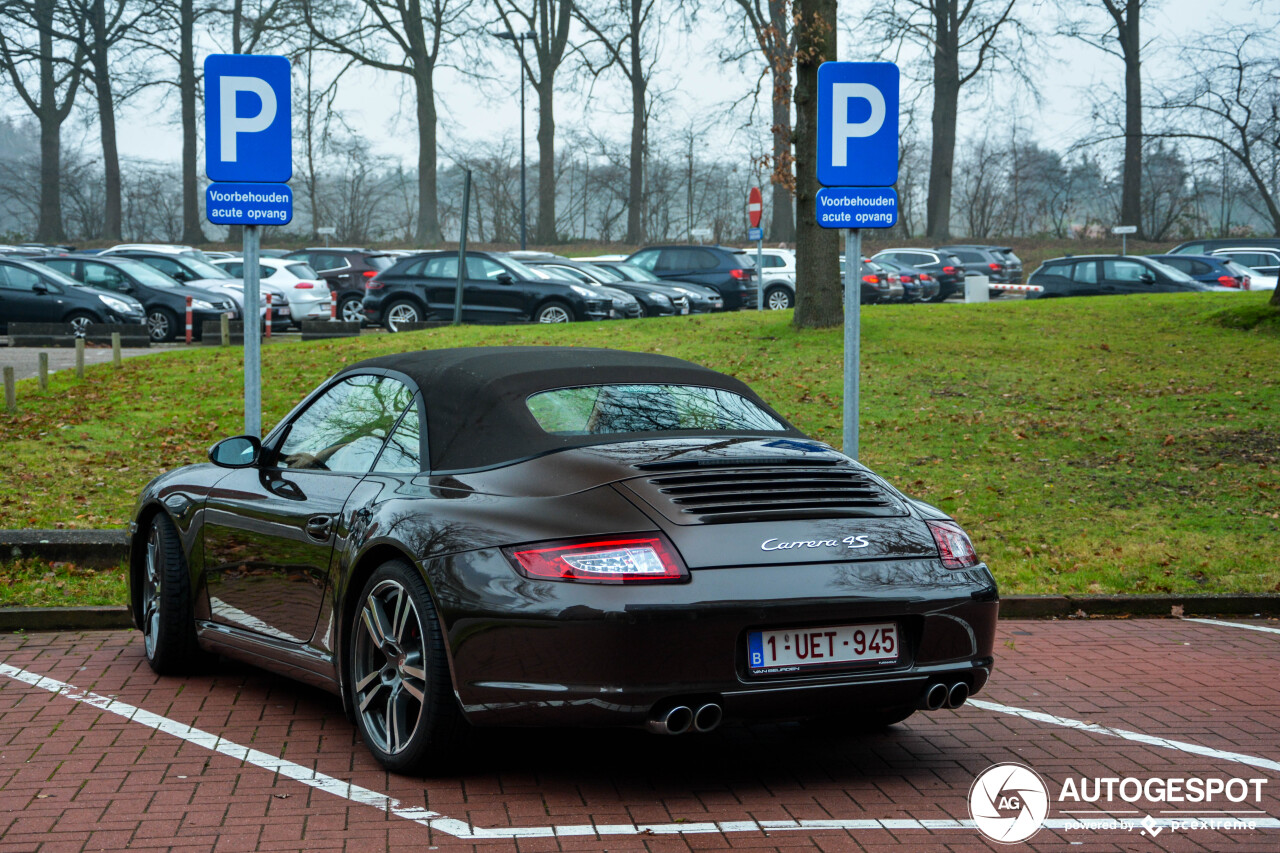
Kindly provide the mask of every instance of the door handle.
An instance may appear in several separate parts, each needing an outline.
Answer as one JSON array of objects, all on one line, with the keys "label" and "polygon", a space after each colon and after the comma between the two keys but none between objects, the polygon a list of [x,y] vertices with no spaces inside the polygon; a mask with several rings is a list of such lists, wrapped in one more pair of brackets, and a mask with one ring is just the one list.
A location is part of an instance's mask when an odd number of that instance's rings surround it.
[{"label": "door handle", "polygon": [[324,540],[328,538],[331,532],[334,519],[331,516],[319,515],[310,518],[306,523],[305,528],[307,533],[312,537],[319,540]]}]

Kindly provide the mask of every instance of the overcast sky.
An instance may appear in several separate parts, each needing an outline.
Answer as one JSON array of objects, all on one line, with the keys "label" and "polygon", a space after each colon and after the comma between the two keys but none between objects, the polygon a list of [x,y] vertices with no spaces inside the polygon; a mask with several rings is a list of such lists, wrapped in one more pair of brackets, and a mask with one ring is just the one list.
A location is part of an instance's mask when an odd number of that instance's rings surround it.
[{"label": "overcast sky", "polygon": [[[1017,119],[1042,144],[1062,150],[1089,130],[1091,94],[1123,81],[1121,61],[1078,42],[1049,35],[1059,19],[1061,2],[1024,0],[1024,17],[1043,34],[1028,42],[1026,72],[1042,95],[1039,104],[1023,89],[1000,80],[987,87],[973,85],[962,91],[960,140],[982,128],[994,111]],[[705,140],[708,155],[726,152],[746,159],[750,150],[767,144],[768,120],[759,112],[754,129],[742,130],[750,109],[743,104],[730,113],[730,105],[754,87],[756,71],[719,64],[718,57],[731,36],[723,15],[704,11],[690,31],[674,25],[664,32],[661,70],[654,88],[668,93],[660,100],[656,133],[685,126],[692,120],[713,125]],[[518,75],[512,43],[493,40],[491,81],[478,82],[447,69],[437,78],[442,147],[478,140],[516,139],[519,130]],[[398,76],[361,70],[344,77],[338,104],[350,126],[372,141],[375,152],[413,165],[416,158],[413,99]],[[1198,33],[1222,24],[1262,22],[1261,6],[1249,0],[1219,0],[1207,16],[1205,0],[1159,0],[1144,18],[1144,36],[1154,41],[1144,68],[1144,85],[1150,94],[1176,66],[1178,48]],[[565,74],[556,98],[557,129],[567,131],[584,121],[624,139],[629,130],[629,90],[618,74],[600,79],[587,99],[588,81]],[[181,153],[176,98],[160,106],[153,100],[139,99],[125,109],[120,126],[120,145],[123,156],[177,161]],[[840,58],[868,58],[877,47],[857,22],[871,3],[843,0]],[[65,125],[64,140],[96,152],[96,127],[91,124],[92,98],[82,96],[85,118]],[[537,115],[530,88],[527,137],[530,153],[536,150]],[[0,96],[9,115],[23,116],[23,109],[10,92]],[[1093,17],[1102,26],[1106,14],[1095,0]],[[171,67],[157,64],[156,75],[175,73]],[[927,124],[927,105],[920,118]]]}]

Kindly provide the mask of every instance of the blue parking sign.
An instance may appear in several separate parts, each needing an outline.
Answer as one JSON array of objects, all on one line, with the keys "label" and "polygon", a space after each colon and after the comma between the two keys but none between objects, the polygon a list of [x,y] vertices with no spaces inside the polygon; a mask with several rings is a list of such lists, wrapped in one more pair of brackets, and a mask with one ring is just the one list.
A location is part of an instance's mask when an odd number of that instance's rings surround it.
[{"label": "blue parking sign", "polygon": [[895,64],[886,62],[825,62],[818,68],[817,137],[817,174],[819,183],[831,187],[878,187],[895,185],[898,176],[899,70]]},{"label": "blue parking sign", "polygon": [[209,55],[204,62],[205,84],[206,173],[211,181],[224,182],[286,183],[292,176],[291,82],[289,59],[281,56],[233,55]]}]

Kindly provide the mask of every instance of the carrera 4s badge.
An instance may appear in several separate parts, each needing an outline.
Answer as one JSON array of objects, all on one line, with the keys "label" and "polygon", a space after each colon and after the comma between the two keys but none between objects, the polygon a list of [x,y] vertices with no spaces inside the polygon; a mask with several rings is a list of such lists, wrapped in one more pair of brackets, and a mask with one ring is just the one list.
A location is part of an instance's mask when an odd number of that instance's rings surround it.
[{"label": "carrera 4s badge", "polygon": [[836,547],[843,544],[852,549],[864,548],[869,546],[868,536],[863,535],[847,536],[840,540],[833,539],[813,540],[798,540],[787,542],[772,538],[768,539],[761,543],[761,550],[767,551],[800,548]]}]

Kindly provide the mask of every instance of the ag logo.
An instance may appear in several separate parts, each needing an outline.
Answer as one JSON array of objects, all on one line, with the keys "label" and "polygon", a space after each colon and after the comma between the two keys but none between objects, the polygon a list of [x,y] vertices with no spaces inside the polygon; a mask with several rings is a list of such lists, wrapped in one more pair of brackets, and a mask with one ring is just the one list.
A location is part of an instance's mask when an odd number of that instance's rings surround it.
[{"label": "ag logo", "polygon": [[970,813],[978,829],[991,840],[1001,843],[1015,843],[1027,840],[1037,832],[1048,814],[1049,798],[1046,785],[1037,773],[1024,765],[1010,762],[994,765],[981,773],[975,780],[969,794]]}]

